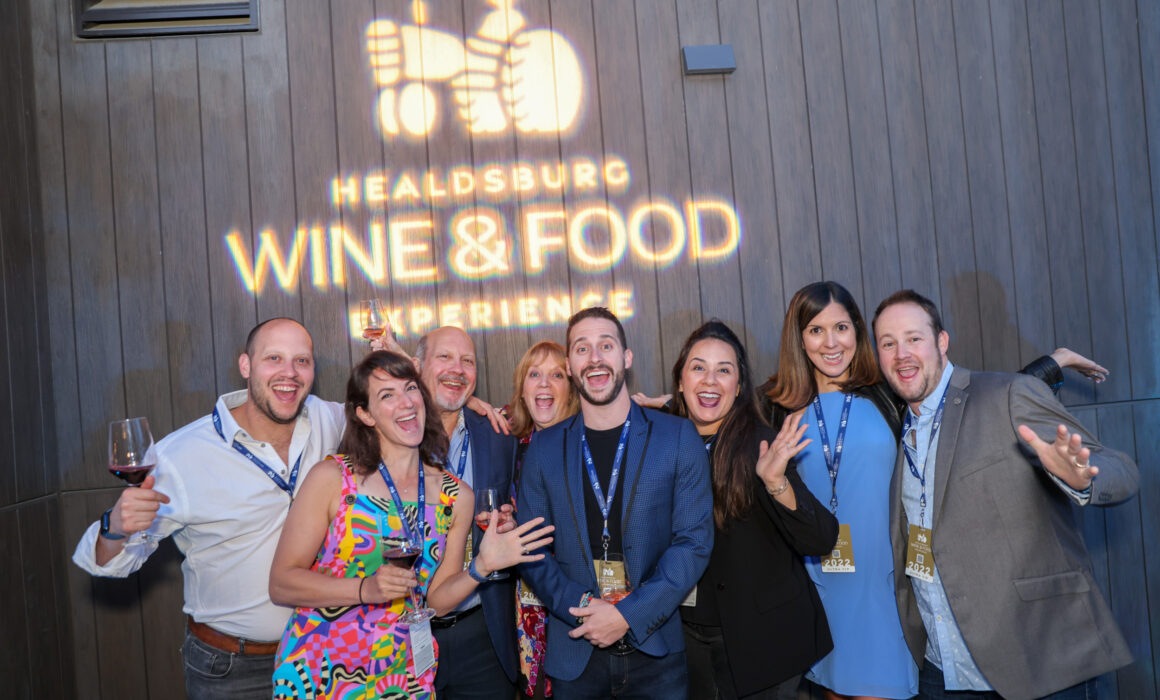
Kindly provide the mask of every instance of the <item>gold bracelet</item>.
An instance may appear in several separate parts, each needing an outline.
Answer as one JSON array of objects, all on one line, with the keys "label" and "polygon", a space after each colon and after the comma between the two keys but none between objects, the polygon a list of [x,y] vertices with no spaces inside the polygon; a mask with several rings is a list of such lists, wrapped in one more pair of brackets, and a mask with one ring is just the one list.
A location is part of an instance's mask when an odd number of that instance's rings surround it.
[{"label": "gold bracelet", "polygon": [[782,485],[775,489],[766,488],[768,494],[774,497],[778,496],[788,489],[790,486],[790,482],[787,477],[782,477],[786,479]]}]

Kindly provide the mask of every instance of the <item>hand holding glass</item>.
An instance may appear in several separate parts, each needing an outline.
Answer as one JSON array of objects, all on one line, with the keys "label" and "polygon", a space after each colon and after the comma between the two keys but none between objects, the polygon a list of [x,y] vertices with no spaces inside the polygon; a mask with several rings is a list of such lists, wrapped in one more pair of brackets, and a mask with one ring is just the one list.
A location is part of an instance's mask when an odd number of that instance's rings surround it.
[{"label": "hand holding glass", "polygon": [[[112,421],[109,425],[108,448],[108,470],[131,486],[139,487],[156,465],[154,443],[146,417],[135,418]],[[127,544],[140,544],[149,540],[150,536],[143,531],[134,534],[129,540]]]},{"label": "hand holding glass", "polygon": [[[417,563],[422,553],[422,545],[418,542],[406,541],[397,546],[391,546],[390,542],[396,539],[388,536],[389,530],[387,526],[385,513],[379,515],[379,528],[384,560],[387,564],[401,568],[414,570]],[[434,617],[436,611],[425,606],[420,583],[411,589],[409,596],[412,609],[401,617],[402,621],[409,624],[415,624]]]},{"label": "hand holding glass", "polygon": [[363,326],[362,337],[369,341],[379,338],[384,334],[386,323],[386,314],[381,300],[373,299],[360,301],[360,315]]}]

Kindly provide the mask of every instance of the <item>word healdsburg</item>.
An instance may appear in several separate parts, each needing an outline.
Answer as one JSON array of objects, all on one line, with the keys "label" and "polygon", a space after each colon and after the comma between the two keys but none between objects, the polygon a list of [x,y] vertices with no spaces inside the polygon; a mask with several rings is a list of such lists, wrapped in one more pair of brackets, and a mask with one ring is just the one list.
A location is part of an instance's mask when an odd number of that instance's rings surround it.
[{"label": "word healdsburg", "polygon": [[[548,162],[516,162],[475,167],[460,165],[441,170],[387,172],[379,170],[333,178],[329,198],[342,217],[329,222],[301,222],[292,233],[262,229],[249,252],[246,237],[238,229],[226,233],[226,244],[244,286],[257,296],[271,280],[288,293],[304,282],[320,290],[344,287],[355,270],[376,286],[433,284],[453,276],[469,280],[543,273],[555,259],[563,259],[575,271],[599,274],[628,262],[650,269],[667,266],[683,259],[690,262],[722,260],[736,253],[741,239],[741,223],[733,205],[719,198],[699,197],[676,203],[659,197],[620,205],[615,198],[626,190],[631,178],[626,162],[610,154],[599,163],[584,157]],[[360,215],[367,216],[363,224],[355,223]]]}]

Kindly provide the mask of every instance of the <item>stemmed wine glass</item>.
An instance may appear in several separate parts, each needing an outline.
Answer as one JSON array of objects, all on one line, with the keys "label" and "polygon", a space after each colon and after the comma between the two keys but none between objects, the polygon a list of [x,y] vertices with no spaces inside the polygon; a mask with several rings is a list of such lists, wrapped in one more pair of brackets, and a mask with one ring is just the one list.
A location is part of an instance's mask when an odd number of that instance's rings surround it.
[{"label": "stemmed wine glass", "polygon": [[[499,491],[494,488],[487,488],[476,491],[476,504],[475,524],[482,530],[486,531],[490,523],[491,513],[499,509],[502,504],[499,498]],[[487,580],[501,580],[509,577],[506,572],[497,570],[492,572],[487,576]]]},{"label": "stemmed wine glass", "polygon": [[360,316],[363,326],[362,337],[369,341],[375,340],[383,335],[386,327],[386,315],[382,301],[378,299],[360,301]]},{"label": "stemmed wine glass", "polygon": [[[397,538],[389,536],[390,530],[387,526],[387,517],[385,513],[380,513],[379,518],[380,535],[383,552],[383,559],[390,565],[405,569],[414,570],[422,552],[422,544],[413,540],[407,540],[396,546],[391,546],[390,542]],[[411,589],[409,594],[412,610],[401,616],[402,621],[409,624],[416,624],[434,617],[435,611],[425,605],[421,590],[421,585],[417,582],[416,586]],[[405,517],[401,512],[399,517]]]},{"label": "stemmed wine glass", "polygon": [[[139,487],[156,465],[154,442],[146,417],[138,417],[112,421],[109,425],[108,450],[108,468],[111,473],[133,487]],[[139,544],[149,541],[150,537],[147,532],[141,531],[131,536],[126,544]]]}]

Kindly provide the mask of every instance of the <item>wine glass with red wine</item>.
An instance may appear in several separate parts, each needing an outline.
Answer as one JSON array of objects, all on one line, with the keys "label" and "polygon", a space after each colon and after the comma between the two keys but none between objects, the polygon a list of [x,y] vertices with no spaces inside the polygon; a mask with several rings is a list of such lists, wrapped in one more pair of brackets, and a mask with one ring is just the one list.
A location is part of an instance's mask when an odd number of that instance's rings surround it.
[{"label": "wine glass with red wine", "polygon": [[362,335],[364,339],[371,341],[381,337],[384,333],[386,325],[386,316],[382,302],[378,299],[360,301],[360,310],[363,327]]},{"label": "wine glass with red wine", "polygon": [[[475,524],[482,530],[486,531],[490,523],[491,513],[499,509],[502,504],[498,490],[493,488],[486,488],[476,491],[476,504]],[[488,580],[498,580],[505,579],[509,576],[505,571],[492,571],[488,576]]]},{"label": "wine glass with red wine", "polygon": [[[380,514],[379,520],[381,541],[384,561],[389,565],[413,570],[422,553],[422,545],[418,542],[405,540],[397,545],[397,538],[391,536],[391,532],[386,523],[386,514]],[[409,593],[412,610],[402,615],[401,620],[409,624],[415,624],[434,617],[434,610],[426,606],[421,591],[421,587],[418,583]]]},{"label": "wine glass with red wine", "polygon": [[[156,464],[156,459],[153,438],[146,418],[138,417],[112,421],[109,425],[108,452],[108,468],[113,475],[124,480],[129,486],[138,487],[152,471]],[[139,544],[150,539],[148,534],[143,531],[133,535],[129,540],[128,544]]]}]

